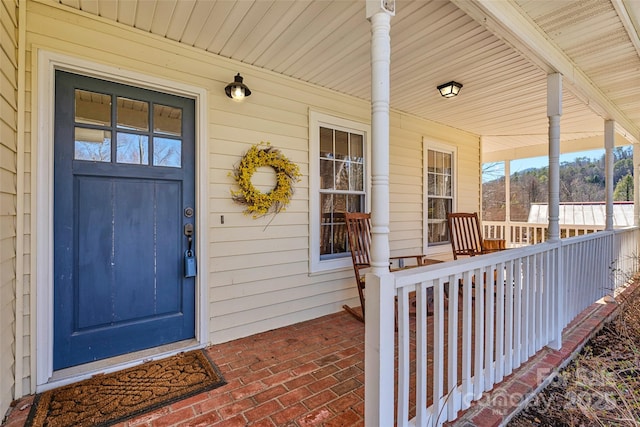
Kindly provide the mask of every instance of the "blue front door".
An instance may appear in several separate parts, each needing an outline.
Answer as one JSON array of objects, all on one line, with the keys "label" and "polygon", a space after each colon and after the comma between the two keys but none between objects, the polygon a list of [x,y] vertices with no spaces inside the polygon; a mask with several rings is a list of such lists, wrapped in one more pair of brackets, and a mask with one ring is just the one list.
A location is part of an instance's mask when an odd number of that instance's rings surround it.
[{"label": "blue front door", "polygon": [[194,338],[195,285],[193,276],[185,279],[183,261],[190,244],[184,228],[195,225],[194,154],[194,100],[64,72],[56,71],[55,91],[54,190],[54,364],[55,370],[187,339]]}]

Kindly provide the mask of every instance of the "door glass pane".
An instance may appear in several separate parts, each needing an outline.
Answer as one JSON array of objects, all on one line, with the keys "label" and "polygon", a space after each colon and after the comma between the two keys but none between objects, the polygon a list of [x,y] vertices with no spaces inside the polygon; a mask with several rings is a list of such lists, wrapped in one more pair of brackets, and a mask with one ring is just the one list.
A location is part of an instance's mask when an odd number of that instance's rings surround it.
[{"label": "door glass pane", "polygon": [[348,159],[349,150],[349,135],[347,132],[335,130],[335,155],[336,159]]},{"label": "door glass pane", "polygon": [[154,132],[174,136],[182,136],[182,109],[173,107],[155,104],[153,106],[153,122]]},{"label": "door glass pane", "polygon": [[99,93],[76,89],[75,92],[75,122],[79,123],[103,126],[111,126],[111,96]]},{"label": "door glass pane", "polygon": [[117,162],[120,163],[134,164],[149,165],[148,152],[148,145],[149,141],[148,136],[124,133],[119,132],[117,135]]},{"label": "door glass pane", "polygon": [[106,162],[111,162],[111,133],[108,131],[75,127],[75,136],[74,159],[79,160]]},{"label": "door glass pane", "polygon": [[153,166],[181,167],[181,153],[182,141],[168,138],[154,137],[153,152]]},{"label": "door glass pane", "polygon": [[123,128],[131,130],[148,131],[149,129],[149,103],[122,97],[117,97],[117,124],[119,128]]}]

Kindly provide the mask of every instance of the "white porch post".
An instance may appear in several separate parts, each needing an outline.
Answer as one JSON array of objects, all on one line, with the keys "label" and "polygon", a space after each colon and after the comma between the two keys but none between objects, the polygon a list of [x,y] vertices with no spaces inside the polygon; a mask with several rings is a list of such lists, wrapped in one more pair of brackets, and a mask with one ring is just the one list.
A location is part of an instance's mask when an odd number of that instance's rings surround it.
[{"label": "white porch post", "polygon": [[506,159],[508,160],[504,160],[505,187],[505,206],[506,210],[505,215],[505,219],[506,223],[505,228],[505,235],[502,237],[506,239],[506,244],[508,245],[512,243],[511,220],[511,212],[510,205],[511,201],[510,194],[510,160]]},{"label": "white porch post", "polygon": [[613,230],[613,195],[614,191],[613,184],[613,179],[614,161],[613,154],[615,135],[615,121],[611,120],[606,120],[604,129],[605,149],[605,168],[606,202],[606,211],[605,230]]},{"label": "white porch post", "polygon": [[366,277],[367,286],[365,304],[365,427],[392,426],[394,414],[394,339],[395,313],[393,279],[389,271],[389,129],[389,112],[390,22],[395,6],[394,0],[366,0],[366,15],[371,23],[371,97],[372,161],[371,216],[372,228],[371,257],[372,270]]},{"label": "white porch post", "polygon": [[[562,113],[562,76],[559,72],[547,76],[547,112],[549,123],[549,194],[548,243],[556,243],[560,241],[559,215],[559,206],[560,200],[559,191],[560,120]],[[553,314],[555,326],[554,330],[555,336],[549,345],[552,349],[560,349],[562,345],[562,325],[564,325],[564,304],[565,286],[562,279],[563,269],[561,251],[559,247],[555,252],[555,270],[553,274],[555,281],[555,286],[550,290],[552,299],[555,303],[555,307],[551,307]]]},{"label": "white porch post", "polygon": [[547,112],[549,123],[549,196],[548,240],[552,242],[560,240],[559,217],[559,164],[560,142],[560,118],[562,114],[562,75],[558,73],[548,75],[547,82]]}]

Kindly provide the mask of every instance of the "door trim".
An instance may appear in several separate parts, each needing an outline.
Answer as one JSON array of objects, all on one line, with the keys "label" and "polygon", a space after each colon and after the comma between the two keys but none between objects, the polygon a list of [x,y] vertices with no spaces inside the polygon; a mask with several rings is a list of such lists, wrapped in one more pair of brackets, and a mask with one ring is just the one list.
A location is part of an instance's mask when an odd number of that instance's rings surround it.
[{"label": "door trim", "polygon": [[[53,162],[54,108],[54,92],[55,70],[62,70],[194,99],[195,103],[195,170],[196,212],[200,213],[195,220],[198,233],[196,249],[200,260],[196,280],[196,299],[195,328],[196,344],[201,347],[207,344],[209,335],[208,320],[208,269],[207,244],[208,240],[206,221],[209,212],[206,186],[208,181],[207,130],[207,116],[208,106],[206,89],[153,76],[88,61],[80,58],[36,48],[32,57],[34,72],[32,103],[34,107],[32,134],[36,137],[35,152],[31,159],[32,183],[32,247],[36,249],[31,264],[31,292],[32,297],[31,324],[31,336],[36,338],[31,343],[31,354],[35,356],[35,368],[32,363],[32,385],[34,376],[36,393],[48,388],[53,379],[53,270],[54,261],[53,240],[53,201],[54,189],[53,176],[54,166]],[[84,372],[79,368],[73,378],[66,378],[70,382],[76,378],[110,370],[107,366],[101,369],[89,368]],[[192,342],[185,344],[185,348],[194,346]],[[149,355],[139,360],[149,360]],[[131,360],[132,365],[138,360]]]}]

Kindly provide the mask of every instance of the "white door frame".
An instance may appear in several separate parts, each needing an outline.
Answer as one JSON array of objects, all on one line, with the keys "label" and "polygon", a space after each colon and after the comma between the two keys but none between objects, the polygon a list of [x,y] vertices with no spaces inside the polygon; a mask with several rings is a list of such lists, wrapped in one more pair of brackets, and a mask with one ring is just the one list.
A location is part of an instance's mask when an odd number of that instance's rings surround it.
[{"label": "white door frame", "polygon": [[[54,112],[55,99],[54,84],[57,69],[195,99],[195,152],[196,228],[198,235],[196,250],[200,260],[196,282],[196,300],[195,323],[197,347],[207,345],[209,333],[208,328],[207,245],[208,239],[206,221],[208,210],[206,185],[208,181],[207,128],[207,91],[203,88],[89,61],[64,54],[38,49],[33,53],[32,133],[37,140],[32,148],[32,213],[35,217],[35,228],[32,232],[35,239],[35,255],[32,260],[32,277],[31,296],[36,301],[35,310],[31,311],[31,333],[36,339],[31,354],[36,356],[36,392],[78,380],[100,372],[107,372],[160,356],[183,351],[184,347],[176,348],[149,356],[148,350],[133,360],[107,359],[97,368],[87,370],[77,369],[77,374],[68,375],[64,380],[53,380],[53,268],[54,264],[53,225],[54,169],[53,158]],[[195,347],[192,341],[186,347]]]}]

